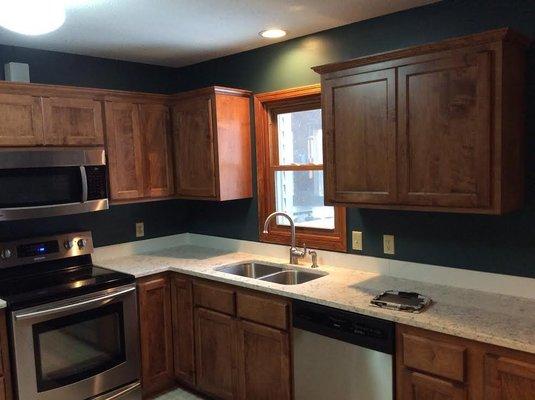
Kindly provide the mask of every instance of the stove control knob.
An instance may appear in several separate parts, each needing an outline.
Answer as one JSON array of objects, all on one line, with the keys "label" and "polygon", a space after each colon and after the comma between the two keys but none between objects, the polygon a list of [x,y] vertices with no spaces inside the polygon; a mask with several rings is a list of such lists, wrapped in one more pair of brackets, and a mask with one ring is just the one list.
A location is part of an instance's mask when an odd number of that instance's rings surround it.
[{"label": "stove control knob", "polygon": [[71,240],[66,240],[64,243],[64,245],[65,249],[69,250],[74,246],[74,242]]},{"label": "stove control knob", "polygon": [[79,249],[81,250],[85,248],[87,244],[87,243],[86,239],[81,239],[79,240],[78,240],[77,244]]},{"label": "stove control knob", "polygon": [[12,255],[12,251],[9,249],[5,249],[1,251],[0,256],[3,259],[9,259]]}]

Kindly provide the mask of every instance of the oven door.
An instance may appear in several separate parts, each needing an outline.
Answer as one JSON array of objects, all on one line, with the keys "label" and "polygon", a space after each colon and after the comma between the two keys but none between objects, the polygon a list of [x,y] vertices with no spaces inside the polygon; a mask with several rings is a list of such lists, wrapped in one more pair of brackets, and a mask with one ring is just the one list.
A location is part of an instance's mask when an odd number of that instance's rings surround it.
[{"label": "oven door", "polygon": [[137,307],[135,284],[53,303],[12,312],[13,348],[18,398],[26,400],[81,400],[96,396],[135,381],[139,380],[139,345]]},{"label": "oven door", "polygon": [[57,216],[108,209],[106,175],[105,154],[103,149],[0,149],[0,221]]}]

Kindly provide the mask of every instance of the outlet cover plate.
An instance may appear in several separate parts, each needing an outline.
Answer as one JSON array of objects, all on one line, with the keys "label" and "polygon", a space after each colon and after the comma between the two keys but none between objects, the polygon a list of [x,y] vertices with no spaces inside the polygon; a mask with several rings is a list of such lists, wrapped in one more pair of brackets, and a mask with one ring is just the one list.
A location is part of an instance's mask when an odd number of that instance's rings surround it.
[{"label": "outlet cover plate", "polygon": [[352,231],[352,249],[354,250],[361,251],[363,250],[362,233],[361,231]]},{"label": "outlet cover plate", "polygon": [[395,253],[395,240],[394,235],[383,235],[383,240],[384,254],[394,255]]},{"label": "outlet cover plate", "polygon": [[144,237],[145,233],[144,232],[144,222],[139,222],[135,224],[136,234],[136,236],[137,238]]}]

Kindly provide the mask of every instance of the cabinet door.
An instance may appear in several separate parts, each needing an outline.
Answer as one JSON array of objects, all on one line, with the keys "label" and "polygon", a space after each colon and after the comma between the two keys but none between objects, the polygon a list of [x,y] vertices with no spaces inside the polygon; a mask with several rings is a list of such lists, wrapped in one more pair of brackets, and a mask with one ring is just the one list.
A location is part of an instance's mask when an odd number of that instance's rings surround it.
[{"label": "cabinet door", "polygon": [[481,52],[400,67],[398,73],[399,117],[398,121],[399,191],[401,204],[473,208],[490,206],[491,164],[491,52]]},{"label": "cabinet door", "polygon": [[145,395],[163,390],[173,385],[173,352],[171,310],[170,285],[168,279],[164,277],[155,277],[140,281],[138,285],[140,328],[142,384]]},{"label": "cabinet door", "polygon": [[491,355],[485,356],[485,400],[531,400],[535,399],[535,364],[528,363],[510,358]]},{"label": "cabinet door", "polygon": [[66,98],[43,98],[45,145],[72,146],[95,146],[104,144],[102,113],[102,106],[100,102],[86,99]]},{"label": "cabinet door", "polygon": [[140,198],[144,196],[143,177],[142,141],[139,120],[139,114],[137,105],[129,103],[106,102],[106,124],[111,191],[111,197],[116,200]]},{"label": "cabinet door", "polygon": [[236,347],[235,322],[233,318],[224,314],[196,307],[195,311],[196,359],[196,372],[197,388],[225,400],[236,398],[237,386]]},{"label": "cabinet door", "polygon": [[465,388],[450,382],[406,369],[403,372],[403,379],[401,391],[399,398],[399,400],[467,400],[467,392]]},{"label": "cabinet door", "polygon": [[283,400],[291,398],[290,351],[289,337],[288,333],[261,325],[240,320],[238,332],[239,398],[243,400],[251,399],[260,400]]},{"label": "cabinet door", "polygon": [[42,145],[44,141],[43,134],[43,119],[41,99],[37,97],[22,95],[0,94],[0,146],[31,146]]},{"label": "cabinet door", "polygon": [[173,179],[171,150],[172,150],[169,114],[169,109],[166,105],[152,104],[144,104],[139,106],[140,110],[141,129],[144,139],[144,147],[143,151],[145,159],[145,196],[150,197],[163,197],[172,195],[173,191]]},{"label": "cabinet door", "polygon": [[322,94],[323,98],[324,134],[325,197],[327,202],[382,204],[394,203],[396,199],[396,124],[395,71],[391,69],[376,72],[366,73],[323,81]]},{"label": "cabinet door", "polygon": [[213,97],[199,97],[191,99],[181,100],[173,109],[173,129],[175,156],[176,191],[178,195],[189,197],[202,197],[213,198],[217,196],[215,141],[215,117],[213,113]]},{"label": "cabinet door", "polygon": [[173,276],[171,283],[171,293],[173,324],[174,365],[175,378],[190,384],[194,386],[195,380],[194,336],[193,305],[192,281],[188,279],[178,276]]}]

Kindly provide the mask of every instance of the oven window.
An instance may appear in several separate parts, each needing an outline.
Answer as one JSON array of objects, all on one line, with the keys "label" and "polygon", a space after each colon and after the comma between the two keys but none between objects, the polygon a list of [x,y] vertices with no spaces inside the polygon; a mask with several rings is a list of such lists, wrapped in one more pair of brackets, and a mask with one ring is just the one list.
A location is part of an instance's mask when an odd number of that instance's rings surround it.
[{"label": "oven window", "polygon": [[49,390],[76,382],[90,377],[110,369],[126,360],[122,303],[115,303],[110,305],[53,320],[35,324],[33,328],[36,367],[37,385],[39,392]]},{"label": "oven window", "polygon": [[12,169],[0,170],[0,208],[10,208],[72,203],[80,202],[82,194],[80,167],[51,167],[49,168],[34,168]]}]

